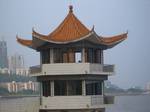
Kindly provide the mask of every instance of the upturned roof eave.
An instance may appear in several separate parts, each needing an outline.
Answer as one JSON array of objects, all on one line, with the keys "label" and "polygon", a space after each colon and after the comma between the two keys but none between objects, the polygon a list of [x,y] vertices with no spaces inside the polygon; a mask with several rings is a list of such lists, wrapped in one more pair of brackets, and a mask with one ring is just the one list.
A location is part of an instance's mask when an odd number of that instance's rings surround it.
[{"label": "upturned roof eave", "polygon": [[[33,40],[29,40],[21,39],[21,38],[17,36],[17,41],[21,44],[30,48],[35,49],[36,49],[42,45],[46,42],[54,44],[66,44],[78,42],[83,40],[87,40],[95,44],[100,45],[106,46],[108,49],[113,47],[125,40],[127,37],[127,33],[126,33],[119,35],[111,37],[107,37],[106,39],[106,37],[98,36],[94,30],[91,30],[90,33],[78,39],[73,40],[69,41],[62,42],[56,41],[48,40],[45,38],[39,37],[41,36],[34,34],[36,33],[32,33]],[[34,42],[34,38],[38,40],[40,44],[37,44],[37,42]],[[108,42],[108,39],[111,39],[111,41],[109,40]],[[115,37],[119,36],[118,37],[118,38]]]},{"label": "upturned roof eave", "polygon": [[17,34],[16,38],[18,43],[19,43],[24,46],[34,49],[33,46],[33,41],[31,40],[24,39],[20,38]]}]

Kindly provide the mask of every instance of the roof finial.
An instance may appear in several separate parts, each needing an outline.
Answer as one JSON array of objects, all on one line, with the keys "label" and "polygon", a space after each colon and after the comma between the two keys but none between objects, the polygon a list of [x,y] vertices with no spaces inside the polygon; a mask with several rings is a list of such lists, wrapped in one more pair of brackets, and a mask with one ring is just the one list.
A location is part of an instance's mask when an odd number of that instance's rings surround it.
[{"label": "roof finial", "polygon": [[73,6],[71,5],[69,5],[69,12],[71,12],[72,14],[73,10]]},{"label": "roof finial", "polygon": [[129,30],[128,32],[128,29],[126,33],[128,34]]}]

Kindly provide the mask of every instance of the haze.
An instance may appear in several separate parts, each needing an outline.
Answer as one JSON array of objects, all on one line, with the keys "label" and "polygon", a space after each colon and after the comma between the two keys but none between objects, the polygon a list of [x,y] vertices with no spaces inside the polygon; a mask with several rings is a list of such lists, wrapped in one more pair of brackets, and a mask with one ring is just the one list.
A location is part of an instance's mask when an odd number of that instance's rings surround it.
[{"label": "haze", "polygon": [[71,3],[74,8],[74,12],[77,17],[90,29],[95,24],[95,31],[100,35],[106,36],[110,36],[123,33],[128,30],[128,39],[123,42],[112,49],[105,51],[105,64],[116,64],[116,75],[109,78],[113,83],[119,85],[120,87],[127,88],[133,86],[140,86],[144,87],[145,83],[150,82],[150,36],[150,0],[71,0],[10,0],[0,0],[0,37],[1,37],[8,42],[8,52],[10,56],[16,53],[22,54],[25,58],[26,66],[30,66],[39,64],[39,54],[32,50],[26,47],[22,46],[16,42],[16,34],[27,39],[31,39],[32,26],[38,32],[45,34],[47,34],[51,32],[55,29],[68,13],[68,7]]}]

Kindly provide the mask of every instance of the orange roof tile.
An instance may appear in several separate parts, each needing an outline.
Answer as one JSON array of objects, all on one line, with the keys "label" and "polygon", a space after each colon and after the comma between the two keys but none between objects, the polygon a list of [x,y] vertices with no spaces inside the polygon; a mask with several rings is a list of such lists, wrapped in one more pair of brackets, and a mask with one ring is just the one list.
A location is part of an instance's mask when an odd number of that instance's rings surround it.
[{"label": "orange roof tile", "polygon": [[75,40],[80,38],[90,33],[90,30],[83,25],[76,17],[73,13],[73,8],[71,5],[70,8],[69,12],[67,16],[64,20],[53,32],[48,35],[43,35],[38,33],[34,31],[33,30],[33,35],[37,35],[40,38],[46,40],[59,42],[63,42]]},{"label": "orange roof tile", "polygon": [[[69,12],[65,19],[63,21],[53,32],[48,35],[44,35],[37,32],[33,29],[32,34],[33,37],[37,38],[42,41],[47,42],[59,44],[66,44],[70,42],[74,42],[79,41],[84,39],[88,39],[92,42],[98,44],[109,46],[111,47],[114,46],[127,38],[127,34],[129,33],[125,33],[123,34],[110,37],[107,37],[99,36],[95,33],[94,28],[91,30],[90,30],[83,25],[76,17],[73,13],[73,8],[71,5],[69,8]],[[35,49],[36,43],[35,43],[31,40],[25,40],[17,37],[17,40],[19,43],[32,48]]]},{"label": "orange roof tile", "polygon": [[32,44],[32,40],[28,40],[22,39],[17,36],[16,37],[18,42],[23,45],[26,46],[31,47],[33,43]]},{"label": "orange roof tile", "polygon": [[122,41],[127,38],[127,34],[129,33],[126,33],[122,34],[110,37],[100,37],[100,42],[101,42],[108,45],[121,42]]}]

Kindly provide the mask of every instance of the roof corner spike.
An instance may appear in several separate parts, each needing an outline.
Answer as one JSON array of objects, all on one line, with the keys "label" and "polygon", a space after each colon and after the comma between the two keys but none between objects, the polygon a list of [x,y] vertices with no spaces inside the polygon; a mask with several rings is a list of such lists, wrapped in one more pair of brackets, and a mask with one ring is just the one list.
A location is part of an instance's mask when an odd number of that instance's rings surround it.
[{"label": "roof corner spike", "polygon": [[69,5],[69,12],[72,13],[73,11],[73,6],[71,5]]},{"label": "roof corner spike", "polygon": [[34,27],[32,27],[32,32],[34,32]]},{"label": "roof corner spike", "polygon": [[19,38],[17,33],[16,38],[18,39]]},{"label": "roof corner spike", "polygon": [[92,31],[94,31],[95,27],[93,24]]},{"label": "roof corner spike", "polygon": [[126,33],[128,34],[128,29]]}]

